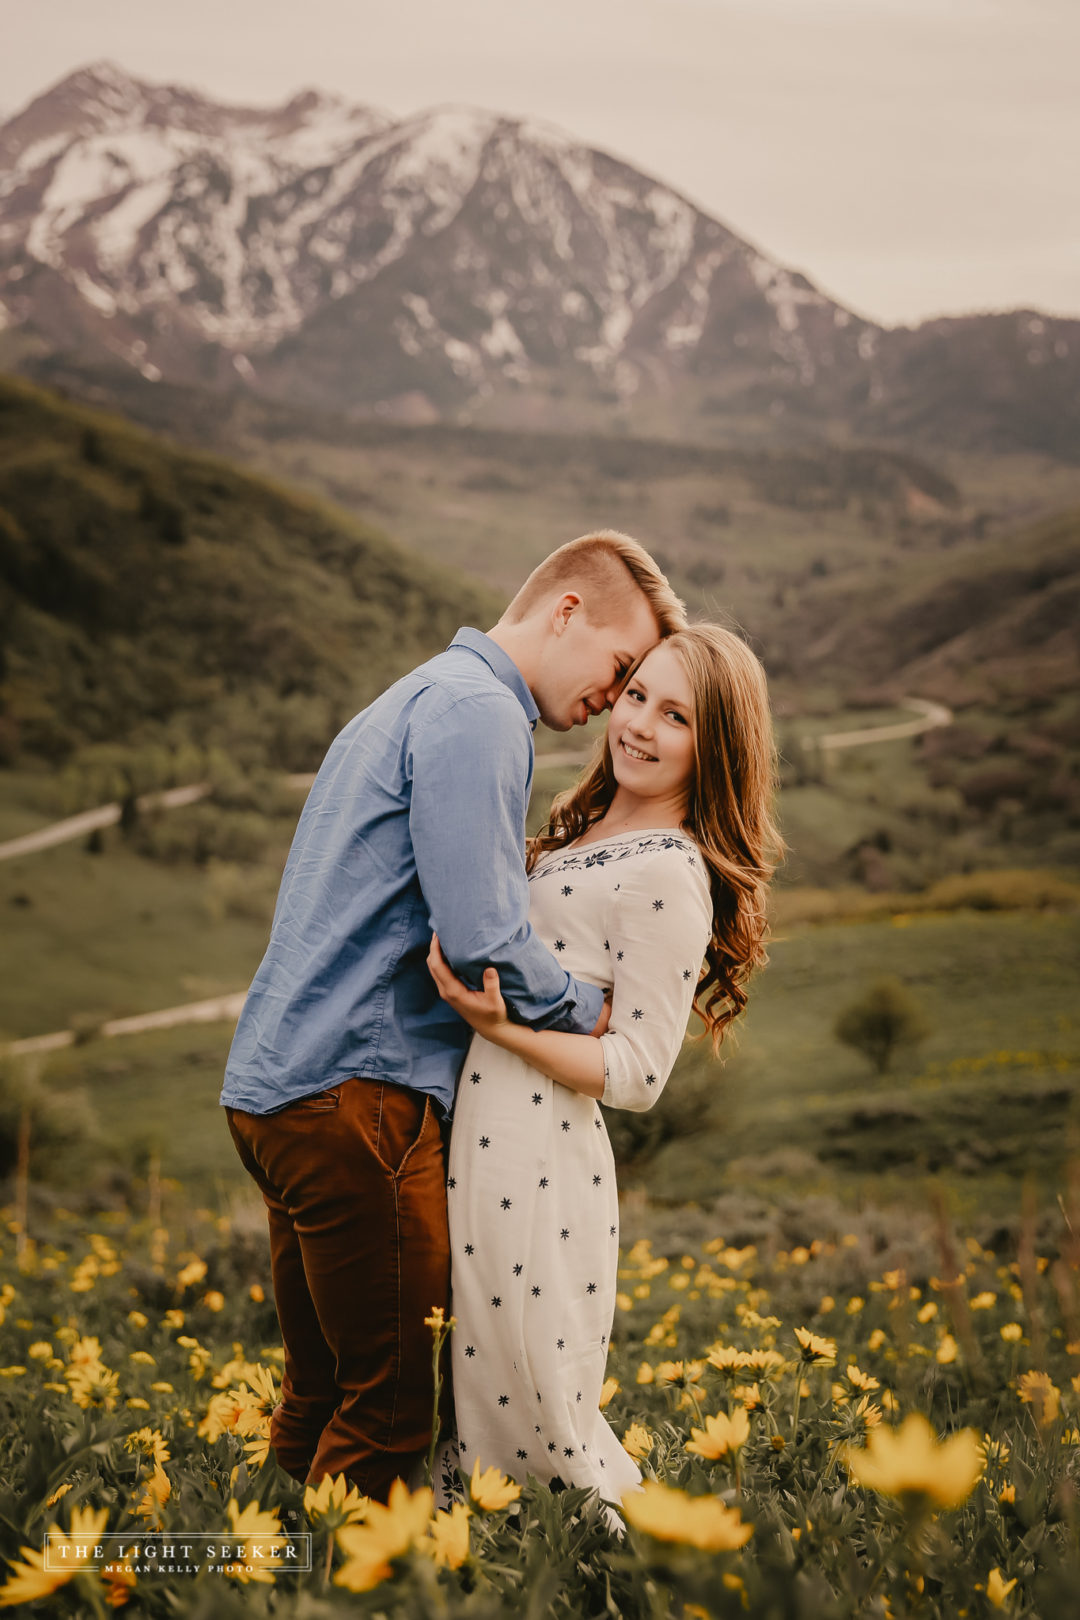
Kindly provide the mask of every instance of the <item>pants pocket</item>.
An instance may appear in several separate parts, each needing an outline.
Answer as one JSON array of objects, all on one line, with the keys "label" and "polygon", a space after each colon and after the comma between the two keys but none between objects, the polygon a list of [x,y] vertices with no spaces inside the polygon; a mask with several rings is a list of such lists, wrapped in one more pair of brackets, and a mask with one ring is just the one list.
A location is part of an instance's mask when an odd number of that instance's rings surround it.
[{"label": "pants pocket", "polygon": [[375,1085],[373,1147],[375,1157],[392,1176],[399,1177],[427,1131],[433,1105],[428,1095],[385,1082]]}]

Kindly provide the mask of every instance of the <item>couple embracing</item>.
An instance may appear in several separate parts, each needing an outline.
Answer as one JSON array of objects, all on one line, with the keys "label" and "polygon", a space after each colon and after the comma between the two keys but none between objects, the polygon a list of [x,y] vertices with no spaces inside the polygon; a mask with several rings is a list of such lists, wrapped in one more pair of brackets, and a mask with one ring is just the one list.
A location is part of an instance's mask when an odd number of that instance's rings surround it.
[{"label": "couple embracing", "polygon": [[[447,650],[400,680],[350,722],[331,745],[302,813],[282,881],[269,943],[238,1024],[221,1093],[234,1143],[267,1204],[274,1292],[286,1354],[281,1398],[270,1427],[278,1463],[302,1482],[342,1472],[367,1495],[385,1501],[395,1477],[409,1478],[430,1445],[432,1411],[431,1337],[424,1318],[453,1299],[452,1380],[460,1462],[587,1488],[616,1503],[640,1476],[598,1409],[617,1289],[618,1209],[613,1160],[599,1106],[647,1110],[662,1092],[695,1009],[715,1047],[746,1001],[745,979],[764,956],[764,896],[779,842],[771,817],[775,760],[764,672],[742,639],[713,625],[687,626],[682,605],[646,551],[629,537],[605,530],[561,546],[536,569],[489,633],[463,628]],[[561,732],[611,709],[598,755],[525,850],[536,720]]]}]

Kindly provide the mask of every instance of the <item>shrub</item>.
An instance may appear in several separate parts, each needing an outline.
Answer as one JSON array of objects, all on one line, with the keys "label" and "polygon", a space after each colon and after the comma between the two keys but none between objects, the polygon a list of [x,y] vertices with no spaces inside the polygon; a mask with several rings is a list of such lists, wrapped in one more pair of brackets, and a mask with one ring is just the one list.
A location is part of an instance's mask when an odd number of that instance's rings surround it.
[{"label": "shrub", "polygon": [[918,1004],[900,982],[893,978],[883,978],[871,985],[865,993],[841,1012],[834,1026],[834,1033],[841,1042],[854,1048],[867,1057],[878,1074],[886,1074],[898,1049],[918,1043],[929,1031]]}]

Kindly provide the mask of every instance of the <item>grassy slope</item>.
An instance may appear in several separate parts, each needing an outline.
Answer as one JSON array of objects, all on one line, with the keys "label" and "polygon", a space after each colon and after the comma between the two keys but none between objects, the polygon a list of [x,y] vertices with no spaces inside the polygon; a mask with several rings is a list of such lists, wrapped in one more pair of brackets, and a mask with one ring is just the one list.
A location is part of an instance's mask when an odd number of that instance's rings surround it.
[{"label": "grassy slope", "polygon": [[83,741],[159,742],[164,738],[223,745],[271,763],[300,768],[317,758],[336,727],[394,676],[441,646],[463,619],[488,618],[499,604],[495,595],[407,552],[373,529],[319,500],[284,489],[213,458],[176,450],[113,418],[72,406],[11,379],[0,379],[0,687],[9,732],[14,721],[25,747],[57,757]]},{"label": "grassy slope", "polygon": [[[708,1202],[733,1188],[762,1192],[774,1200],[792,1192],[830,1192],[853,1202],[920,1202],[931,1174],[951,1185],[958,1206],[1015,1212],[1020,1177],[1038,1176],[1045,1197],[1060,1183],[1070,1130],[1080,1126],[1073,1103],[1080,1050],[1074,990],[1080,940],[1077,916],[960,912],[912,920],[903,928],[887,921],[804,930],[773,943],[771,965],[755,987],[747,1028],[724,1068],[716,1067],[699,1046],[689,1046],[668,1086],[703,1098],[692,1133],[670,1143],[642,1170],[623,1173],[623,1188],[640,1185],[657,1198]],[[45,1074],[51,1087],[87,1086],[111,1151],[126,1159],[150,1142],[160,1147],[164,1170],[209,1191],[219,1178],[231,1186],[244,1184],[216,1102],[230,1031],[213,1025],[89,1043],[49,1057]],[[834,1041],[830,1028],[838,1010],[875,972],[897,972],[917,991],[934,1029],[924,1045],[883,1082],[871,1076],[863,1059]]]}]

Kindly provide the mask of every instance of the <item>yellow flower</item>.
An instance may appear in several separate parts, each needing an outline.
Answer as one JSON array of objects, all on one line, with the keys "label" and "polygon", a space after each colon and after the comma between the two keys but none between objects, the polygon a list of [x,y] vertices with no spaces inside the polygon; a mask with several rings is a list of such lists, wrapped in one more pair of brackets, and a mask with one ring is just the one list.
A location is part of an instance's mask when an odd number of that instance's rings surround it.
[{"label": "yellow flower", "polygon": [[761,1406],[762,1400],[759,1386],[757,1382],[747,1385],[735,1386],[732,1392],[733,1399],[741,1403],[744,1408],[748,1411],[754,1410]]},{"label": "yellow flower", "polygon": [[653,1383],[655,1375],[652,1365],[647,1362],[642,1362],[639,1367],[636,1379],[637,1385],[649,1385]]},{"label": "yellow flower", "polygon": [[686,1544],[708,1551],[731,1551],[743,1547],[753,1533],[752,1526],[744,1524],[738,1511],[729,1508],[714,1496],[696,1497],[647,1479],[639,1489],[627,1493],[622,1500],[623,1514],[634,1528],[662,1541]]},{"label": "yellow flower", "polygon": [[642,1424],[636,1422],[631,1424],[621,1442],[624,1450],[635,1460],[639,1460],[648,1455],[653,1445],[653,1439],[648,1429]]},{"label": "yellow flower", "polygon": [[124,1446],[127,1451],[138,1450],[153,1458],[156,1464],[161,1465],[170,1460],[171,1455],[163,1436],[158,1430],[145,1427],[131,1433],[125,1438]]},{"label": "yellow flower", "polygon": [[950,1333],[945,1332],[942,1337],[936,1352],[936,1359],[939,1364],[946,1365],[953,1363],[958,1357],[958,1346],[955,1337]]},{"label": "yellow flower", "polygon": [[154,1366],[156,1365],[156,1360],[154,1356],[148,1352],[140,1350],[130,1352],[129,1359],[136,1364]]},{"label": "yellow flower", "polygon": [[127,1319],[130,1325],[137,1329],[145,1328],[148,1324],[148,1318],[141,1312],[137,1310],[133,1310],[128,1313]]},{"label": "yellow flower", "polygon": [[221,1392],[211,1397],[206,1412],[197,1429],[198,1438],[206,1439],[211,1445],[226,1432],[235,1432],[237,1422],[245,1407],[234,1394]]},{"label": "yellow flower", "polygon": [[261,1303],[265,1301],[265,1292],[262,1286],[257,1283],[253,1283],[249,1289],[249,1298],[256,1303]]},{"label": "yellow flower", "polygon": [[430,1555],[436,1564],[454,1570],[458,1569],[469,1555],[470,1543],[469,1525],[470,1511],[466,1503],[458,1502],[449,1512],[438,1510],[430,1527]]},{"label": "yellow flower", "polygon": [[854,1362],[847,1366],[845,1375],[852,1386],[863,1391],[870,1391],[877,1390],[880,1386],[879,1381],[871,1375],[863,1373]]},{"label": "yellow flower", "polygon": [[977,1436],[971,1428],[958,1431],[939,1444],[926,1417],[914,1412],[897,1428],[876,1427],[869,1436],[865,1449],[845,1448],[841,1458],[856,1483],[887,1495],[923,1497],[936,1507],[956,1507],[967,1498],[983,1471],[984,1461]]},{"label": "yellow flower", "polygon": [[864,1301],[862,1297],[858,1296],[853,1296],[848,1299],[845,1307],[846,1313],[850,1315],[858,1314],[864,1307]]},{"label": "yellow flower", "polygon": [[23,1561],[13,1561],[11,1574],[0,1591],[0,1607],[12,1607],[47,1597],[81,1573],[87,1563],[94,1544],[104,1529],[108,1518],[107,1510],[75,1507],[71,1513],[71,1529],[65,1533],[54,1523],[47,1529],[51,1539],[50,1564],[54,1562],[60,1567],[45,1570],[45,1551],[22,1546]]},{"label": "yellow flower", "polygon": [[134,1509],[136,1515],[161,1522],[162,1511],[171,1494],[171,1483],[162,1467],[155,1466],[141,1499]]},{"label": "yellow flower", "polygon": [[877,1351],[885,1343],[886,1335],[882,1329],[876,1328],[871,1334],[868,1340],[868,1348],[873,1352]]},{"label": "yellow flower", "polygon": [[929,1301],[921,1306],[917,1314],[917,1319],[920,1324],[925,1324],[938,1315],[938,1304],[933,1301]]},{"label": "yellow flower", "polygon": [[1016,1322],[1011,1322],[1003,1325],[1000,1330],[1000,1337],[1007,1342],[1014,1343],[1019,1342],[1023,1336],[1023,1330],[1021,1325]]},{"label": "yellow flower", "polygon": [[426,1487],[412,1494],[399,1478],[391,1488],[388,1504],[370,1503],[366,1523],[345,1526],[336,1532],[337,1542],[346,1556],[346,1561],[335,1577],[335,1583],[355,1592],[368,1591],[392,1574],[392,1560],[426,1539],[432,1508],[432,1491]]},{"label": "yellow flower", "polygon": [[616,1294],[616,1305],[620,1310],[627,1311],[631,1310],[633,1306],[633,1300],[630,1295],[621,1291]]},{"label": "yellow flower", "polygon": [[864,1394],[859,1401],[854,1409],[854,1414],[857,1419],[861,1419],[867,1429],[875,1428],[881,1421],[882,1417],[881,1409],[871,1402],[869,1395]]},{"label": "yellow flower", "polygon": [[986,1583],[986,1594],[990,1602],[997,1608],[1004,1607],[1009,1594],[1017,1584],[1016,1578],[1005,1581],[999,1568],[995,1566],[991,1571]]},{"label": "yellow flower", "polygon": [[992,1308],[996,1302],[997,1296],[994,1292],[984,1291],[971,1298],[970,1305],[971,1310],[986,1310]]},{"label": "yellow flower", "polygon": [[751,1363],[750,1354],[733,1346],[721,1345],[714,1345],[707,1356],[708,1364],[721,1371],[730,1372],[749,1369]]},{"label": "yellow flower", "polygon": [[202,1297],[202,1303],[213,1312],[218,1313],[224,1308],[225,1302],[225,1297],[219,1290],[210,1290]]},{"label": "yellow flower", "polygon": [[1016,1493],[1016,1489],[1014,1484],[1010,1483],[1002,1487],[997,1499],[1000,1505],[1015,1503]]},{"label": "yellow flower", "polygon": [[252,1544],[282,1545],[284,1540],[276,1510],[263,1511],[255,1501],[242,1510],[234,1499],[229,1499],[226,1508],[232,1538],[242,1544],[228,1570],[230,1575],[244,1583],[272,1584],[275,1579],[275,1568],[265,1566],[269,1560],[255,1557],[250,1550]]},{"label": "yellow flower", "polygon": [[796,1328],[795,1335],[801,1347],[802,1358],[804,1362],[821,1365],[833,1365],[837,1355],[835,1342],[816,1335],[811,1330],[804,1328]]},{"label": "yellow flower", "polygon": [[154,1392],[161,1393],[175,1393],[174,1388],[171,1382],[164,1380],[159,1380],[151,1383],[150,1387]]},{"label": "yellow flower", "polygon": [[474,1502],[483,1509],[494,1511],[505,1508],[520,1497],[521,1488],[512,1482],[495,1467],[490,1467],[481,1472],[480,1462],[477,1458],[469,1484],[469,1491]]},{"label": "yellow flower", "polygon": [[750,1429],[749,1417],[745,1408],[739,1405],[730,1416],[724,1413],[705,1417],[705,1429],[691,1428],[691,1439],[684,1447],[688,1452],[710,1460],[715,1460],[739,1449],[748,1440]]},{"label": "yellow flower", "polygon": [[1060,1412],[1060,1392],[1045,1372],[1030,1371],[1020,1376],[1018,1387],[1020,1401],[1033,1406],[1039,1427],[1049,1427],[1057,1418]]},{"label": "yellow flower", "polygon": [[207,1267],[204,1261],[196,1257],[191,1260],[178,1274],[176,1279],[178,1288],[182,1290],[203,1280],[207,1274]]},{"label": "yellow flower", "polygon": [[787,1364],[782,1354],[772,1349],[756,1348],[748,1353],[747,1367],[762,1376],[768,1378],[778,1374],[784,1370]]},{"label": "yellow flower", "polygon": [[607,1378],[604,1383],[601,1390],[599,1400],[599,1406],[600,1410],[604,1410],[621,1387],[617,1379]]},{"label": "yellow flower", "polygon": [[337,1476],[325,1475],[318,1486],[307,1486],[304,1496],[304,1509],[309,1518],[333,1532],[345,1525],[359,1523],[366,1517],[369,1504],[367,1498],[341,1474]]},{"label": "yellow flower", "polygon": [[52,1358],[53,1352],[53,1346],[47,1341],[36,1341],[28,1347],[27,1354],[31,1359],[47,1360]]},{"label": "yellow flower", "polygon": [[46,1500],[45,1505],[47,1508],[53,1506],[66,1494],[73,1488],[71,1482],[62,1483]]},{"label": "yellow flower", "polygon": [[96,1362],[68,1366],[66,1373],[70,1395],[75,1404],[84,1410],[94,1406],[100,1406],[107,1410],[115,1409],[117,1397],[118,1375]]},{"label": "yellow flower", "polygon": [[165,1312],[163,1319],[163,1325],[176,1329],[183,1327],[185,1319],[184,1311],[178,1309],[171,1309]]},{"label": "yellow flower", "polygon": [[424,1324],[432,1329],[433,1333],[442,1331],[445,1325],[444,1320],[444,1309],[440,1306],[436,1306],[432,1308],[432,1314],[424,1318]]}]

